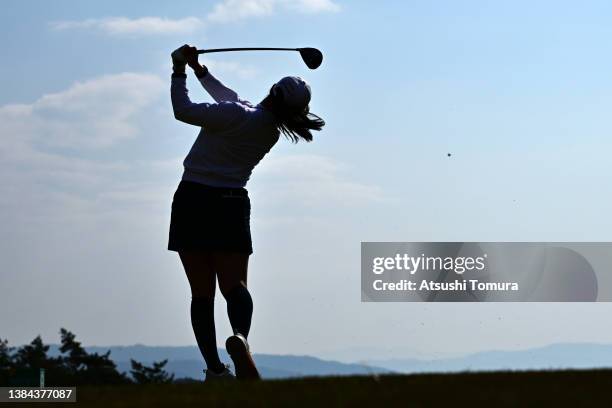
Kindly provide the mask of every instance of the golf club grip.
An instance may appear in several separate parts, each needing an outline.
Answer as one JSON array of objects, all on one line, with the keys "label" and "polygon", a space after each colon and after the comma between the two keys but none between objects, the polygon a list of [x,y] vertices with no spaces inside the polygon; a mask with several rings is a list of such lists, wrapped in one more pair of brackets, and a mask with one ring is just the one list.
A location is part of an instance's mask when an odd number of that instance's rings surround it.
[{"label": "golf club grip", "polygon": [[300,49],[294,48],[281,48],[259,47],[249,47],[245,48],[225,48],[211,49],[197,50],[197,53],[200,54],[220,52],[241,51],[255,51],[259,50],[272,51],[276,50],[279,51],[297,51]]}]

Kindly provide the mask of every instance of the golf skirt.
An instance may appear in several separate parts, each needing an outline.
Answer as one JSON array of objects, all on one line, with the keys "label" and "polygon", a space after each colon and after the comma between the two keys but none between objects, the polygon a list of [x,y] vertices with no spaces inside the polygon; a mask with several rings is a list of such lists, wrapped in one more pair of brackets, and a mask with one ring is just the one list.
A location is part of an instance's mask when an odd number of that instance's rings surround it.
[{"label": "golf skirt", "polygon": [[214,251],[233,252],[253,254],[250,230],[250,201],[247,190],[243,188],[224,188],[208,186],[200,183],[185,181],[181,181],[173,197],[169,235],[168,251]]}]

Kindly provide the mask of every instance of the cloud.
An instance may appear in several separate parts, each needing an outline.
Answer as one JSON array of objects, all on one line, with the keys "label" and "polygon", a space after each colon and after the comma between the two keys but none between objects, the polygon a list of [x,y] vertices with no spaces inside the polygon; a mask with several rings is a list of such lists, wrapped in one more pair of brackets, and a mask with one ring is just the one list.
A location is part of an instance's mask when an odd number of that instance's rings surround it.
[{"label": "cloud", "polygon": [[254,172],[254,182],[257,186],[261,183],[266,185],[266,192],[261,194],[260,200],[268,205],[284,207],[288,205],[292,208],[300,207],[312,209],[318,207],[336,207],[339,203],[343,207],[357,207],[384,200],[383,193],[379,187],[360,182],[352,178],[349,167],[345,164],[328,156],[303,154],[294,154],[281,156],[266,157]]},{"label": "cloud", "polygon": [[[204,23],[202,19],[192,16],[179,19],[173,19],[153,16],[134,18],[120,17],[92,18],[83,20],[51,21],[50,26],[56,30],[89,29],[98,30],[111,35],[160,35],[192,33],[203,27]],[[224,0],[214,5],[212,10],[207,14],[205,19],[214,23],[224,23],[251,18],[271,16],[278,12],[293,12],[311,14],[340,11],[340,6],[332,0]]]},{"label": "cloud", "polygon": [[213,9],[208,15],[208,19],[211,21],[221,23],[244,19],[254,17],[262,17],[271,15],[275,12],[276,0],[225,0],[220,3],[216,4]]},{"label": "cloud", "polygon": [[[5,135],[2,150],[7,150],[7,143],[14,149],[23,149],[24,145],[19,143],[26,140],[34,146],[43,147],[78,149],[90,149],[110,146],[121,140],[133,137],[139,132],[135,118],[144,109],[155,101],[165,89],[165,82],[155,75],[130,73],[113,74],[82,82],[77,82],[64,91],[45,95],[30,104],[13,104],[0,107],[0,134]],[[6,141],[12,138],[12,142]]]},{"label": "cloud", "polygon": [[201,19],[194,17],[188,17],[180,19],[172,19],[156,17],[143,17],[132,19],[125,17],[107,17],[109,18],[92,19],[88,19],[80,21],[60,21],[51,23],[52,28],[58,30],[81,29],[96,29],[112,35],[151,35],[174,34],[182,34],[194,32],[203,25]]},{"label": "cloud", "polygon": [[335,12],[337,12],[341,9],[339,5],[330,0],[300,0],[296,1],[287,1],[287,6],[301,12],[308,13]]},{"label": "cloud", "polygon": [[[13,231],[26,241],[43,240],[59,231],[72,232],[97,225],[101,228],[110,222],[120,226],[142,213],[151,214],[163,210],[177,175],[170,165],[179,170],[180,158],[160,160],[142,160],[139,153],[117,159],[104,148],[111,147],[141,134],[142,126],[150,120],[149,116],[155,109],[154,103],[165,89],[165,82],[158,77],[147,73],[121,73],[104,76],[73,84],[63,91],[42,96],[30,104],[13,104],[0,106],[0,170],[4,176],[0,184],[0,220],[7,230]],[[147,140],[153,140],[157,135],[148,133]]]},{"label": "cloud", "polygon": [[205,58],[200,60],[200,62],[216,73],[217,72],[225,74],[232,74],[241,79],[252,79],[256,77],[258,73],[257,69],[252,66],[241,64],[235,62],[214,60]]},{"label": "cloud", "polygon": [[252,18],[271,16],[279,11],[291,11],[310,14],[326,12],[336,12],[340,10],[340,6],[331,0],[223,0],[222,2],[215,5],[212,11],[208,14],[207,19],[212,22],[219,23],[223,23]]}]

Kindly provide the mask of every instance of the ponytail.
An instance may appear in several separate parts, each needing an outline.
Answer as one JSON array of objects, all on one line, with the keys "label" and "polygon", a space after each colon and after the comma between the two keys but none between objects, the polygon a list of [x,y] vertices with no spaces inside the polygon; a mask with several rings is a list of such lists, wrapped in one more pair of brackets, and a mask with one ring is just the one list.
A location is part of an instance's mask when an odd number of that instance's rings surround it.
[{"label": "ponytail", "polygon": [[274,95],[270,94],[269,97],[271,99],[272,109],[276,116],[277,122],[277,126],[280,132],[294,143],[296,143],[301,139],[308,142],[313,140],[312,130],[320,131],[326,122],[319,116],[309,112],[308,107],[301,111],[297,111],[286,105],[283,99],[282,92],[277,91]]}]

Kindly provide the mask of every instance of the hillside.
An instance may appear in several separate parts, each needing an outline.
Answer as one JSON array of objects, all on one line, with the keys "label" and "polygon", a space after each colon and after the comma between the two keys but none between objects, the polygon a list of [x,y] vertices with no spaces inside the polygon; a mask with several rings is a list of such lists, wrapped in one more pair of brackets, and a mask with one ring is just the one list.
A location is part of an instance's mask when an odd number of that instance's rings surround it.
[{"label": "hillside", "polygon": [[486,351],[453,358],[429,359],[396,359],[374,360],[368,362],[374,366],[383,367],[395,372],[410,373],[444,372],[504,370],[532,370],[555,369],[587,369],[612,367],[612,345],[600,344],[579,343],[577,344],[555,344],[542,347],[523,350],[509,351]]},{"label": "hillside", "polygon": [[[263,377],[267,379],[275,379],[310,376],[368,375],[372,374],[391,373],[392,370],[361,364],[345,363],[329,360],[325,360],[310,356],[254,354],[254,358]],[[169,359],[165,370],[174,374],[177,379],[186,377],[202,379],[204,364],[199,351],[195,346],[168,347],[157,346],[131,345],[133,346],[86,347],[86,351],[101,353],[111,350],[111,358],[117,365],[120,371],[128,372],[130,368],[130,358],[148,364],[154,361]],[[231,360],[224,349],[219,349],[221,360],[229,363]],[[57,345],[50,345],[49,355],[54,356],[59,353]]]},{"label": "hillside", "polygon": [[[259,354],[254,355],[264,377],[268,379],[278,379],[308,376],[367,375],[372,374],[450,372],[475,371],[574,369],[612,368],[612,345],[602,344],[576,343],[578,344],[555,344],[538,348],[510,351],[486,351],[453,358],[423,359],[403,358],[372,360],[357,363],[336,361],[307,356]],[[111,357],[122,371],[128,371],[130,358],[146,363],[168,359],[167,370],[175,374],[176,378],[188,377],[195,378],[202,378],[203,363],[198,349],[194,346],[169,347],[157,346],[134,345],[130,346],[86,347],[87,351],[102,353],[110,349]],[[223,361],[231,361],[224,350],[220,348],[220,354]],[[57,355],[57,345],[52,345],[49,354]]]}]

